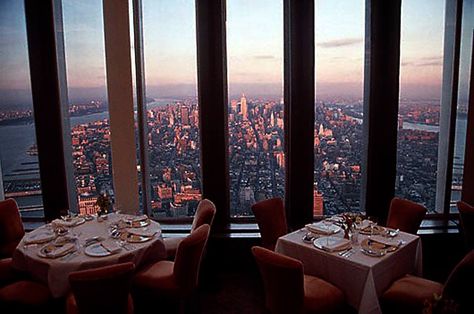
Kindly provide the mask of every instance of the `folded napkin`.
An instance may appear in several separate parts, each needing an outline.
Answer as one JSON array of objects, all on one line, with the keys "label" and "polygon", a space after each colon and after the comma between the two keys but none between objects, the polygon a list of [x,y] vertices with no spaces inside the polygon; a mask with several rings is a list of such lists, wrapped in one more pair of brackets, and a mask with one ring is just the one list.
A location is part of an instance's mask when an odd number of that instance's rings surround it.
[{"label": "folded napkin", "polygon": [[30,233],[25,237],[24,244],[39,244],[47,242],[52,240],[56,237],[55,233],[49,230],[43,230],[39,231],[35,231],[31,233]]},{"label": "folded napkin", "polygon": [[321,238],[320,242],[321,246],[324,250],[332,252],[335,251],[339,251],[350,247],[350,240],[342,238],[334,237],[327,237],[327,239],[325,238]]},{"label": "folded napkin", "polygon": [[322,222],[316,222],[318,223],[308,224],[307,223],[306,227],[310,232],[327,235],[335,233],[341,229],[337,226],[331,223],[331,224],[326,225]]},{"label": "folded napkin", "polygon": [[67,220],[60,219],[56,219],[51,222],[59,226],[71,227],[76,225],[84,218],[75,217]]},{"label": "folded napkin", "polygon": [[141,236],[148,237],[152,237],[159,231],[155,229],[156,230],[145,228],[129,228],[128,230],[127,228],[128,233]]},{"label": "folded napkin", "polygon": [[113,254],[114,254],[120,251],[121,249],[121,247],[114,241],[110,240],[106,240],[106,241],[101,242],[101,245],[108,251]]},{"label": "folded napkin", "polygon": [[70,252],[72,252],[76,250],[75,244],[73,243],[68,243],[60,247],[49,245],[40,250],[40,252],[44,257],[53,258],[57,258],[65,255]]},{"label": "folded napkin", "polygon": [[359,224],[358,224],[357,228],[360,230],[363,230],[369,227],[370,227],[370,226],[372,222],[366,219],[364,220]]},{"label": "folded napkin", "polygon": [[392,238],[388,238],[376,235],[372,236],[370,236],[370,240],[375,242],[383,244],[387,246],[396,246],[400,245],[400,241]]}]

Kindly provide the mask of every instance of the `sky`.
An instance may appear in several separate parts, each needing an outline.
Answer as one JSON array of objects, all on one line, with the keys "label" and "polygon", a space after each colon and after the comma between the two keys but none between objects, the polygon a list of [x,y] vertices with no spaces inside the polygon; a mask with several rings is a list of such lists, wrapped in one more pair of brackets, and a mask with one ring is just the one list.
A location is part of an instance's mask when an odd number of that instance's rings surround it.
[{"label": "sky", "polygon": [[[283,77],[283,1],[273,0],[227,0],[227,49],[229,93],[231,97],[240,94],[281,96]],[[147,94],[151,97],[187,96],[196,94],[197,68],[196,64],[195,7],[194,0],[143,0],[145,59]],[[316,0],[315,13],[316,73],[316,98],[344,96],[362,97],[364,55],[365,0]],[[401,97],[439,98],[442,72],[444,9],[444,0],[404,0],[402,5],[401,58]],[[67,73],[69,96],[72,101],[90,98],[104,98],[106,93],[106,76],[102,8],[102,0],[63,0],[63,12]],[[0,0],[0,97],[0,104],[30,102],[28,63],[23,1],[17,0]],[[461,87],[466,84],[469,65],[468,57],[461,57]],[[470,56],[470,31],[465,31],[463,37],[462,56]],[[464,12],[474,13],[472,1],[466,1],[468,9]]]}]

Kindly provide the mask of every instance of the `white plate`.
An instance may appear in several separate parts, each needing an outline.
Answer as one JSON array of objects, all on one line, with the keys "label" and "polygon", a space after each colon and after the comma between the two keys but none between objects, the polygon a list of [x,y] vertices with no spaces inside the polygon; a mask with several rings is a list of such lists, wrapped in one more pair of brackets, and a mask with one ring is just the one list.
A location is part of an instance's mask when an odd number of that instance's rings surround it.
[{"label": "white plate", "polygon": [[332,223],[325,225],[325,224],[321,222],[316,222],[318,223],[308,224],[306,225],[306,229],[311,232],[317,234],[329,235],[339,233],[342,229],[338,226]]},{"label": "white plate", "polygon": [[85,248],[84,253],[89,256],[96,257],[100,257],[112,255],[112,253],[110,252],[101,245],[101,243],[97,243],[88,246]]},{"label": "white plate", "polygon": [[[341,251],[345,250],[351,247],[351,242],[348,240],[343,238],[337,237],[328,236],[326,237],[320,237],[314,240],[313,243],[316,248],[330,252],[334,252]],[[335,244],[337,243],[345,244],[343,245],[337,246],[337,247],[333,249],[329,249],[331,246],[331,244]],[[326,247],[326,243],[328,243],[327,245]]]}]

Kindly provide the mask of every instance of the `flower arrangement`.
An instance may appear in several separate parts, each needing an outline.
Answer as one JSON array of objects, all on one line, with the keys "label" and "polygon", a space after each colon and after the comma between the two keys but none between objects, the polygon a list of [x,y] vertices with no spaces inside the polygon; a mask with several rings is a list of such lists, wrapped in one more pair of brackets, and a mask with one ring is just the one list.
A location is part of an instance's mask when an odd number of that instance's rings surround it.
[{"label": "flower arrangement", "polygon": [[104,215],[110,212],[110,208],[112,204],[109,197],[105,194],[100,194],[96,202],[96,204],[99,208],[98,215]]},{"label": "flower arrangement", "polygon": [[355,227],[355,224],[360,223],[362,219],[360,215],[356,213],[346,213],[342,214],[342,220],[341,227],[344,231],[344,238],[349,239],[349,233],[353,232],[353,228]]}]

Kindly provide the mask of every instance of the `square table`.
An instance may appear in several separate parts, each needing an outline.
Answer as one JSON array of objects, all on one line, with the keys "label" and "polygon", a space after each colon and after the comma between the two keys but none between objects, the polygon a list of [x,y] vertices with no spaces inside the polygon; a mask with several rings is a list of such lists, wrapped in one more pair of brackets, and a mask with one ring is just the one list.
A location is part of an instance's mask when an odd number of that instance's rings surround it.
[{"label": "square table", "polygon": [[[347,257],[342,257],[336,252],[330,252],[318,249],[311,243],[306,243],[301,240],[308,230],[302,229],[283,236],[278,239],[275,251],[290,257],[300,260],[304,266],[304,273],[318,277],[327,281],[336,286],[344,292],[347,302],[361,313],[382,313],[378,299],[381,295],[391,284],[395,280],[407,274],[421,275],[422,269],[422,256],[421,241],[418,236],[402,232],[397,235],[396,239],[405,241],[398,249],[381,257],[366,256],[360,249],[360,244],[367,236],[359,234],[359,244],[353,245],[355,253]],[[336,235],[342,237],[342,232]]]}]

